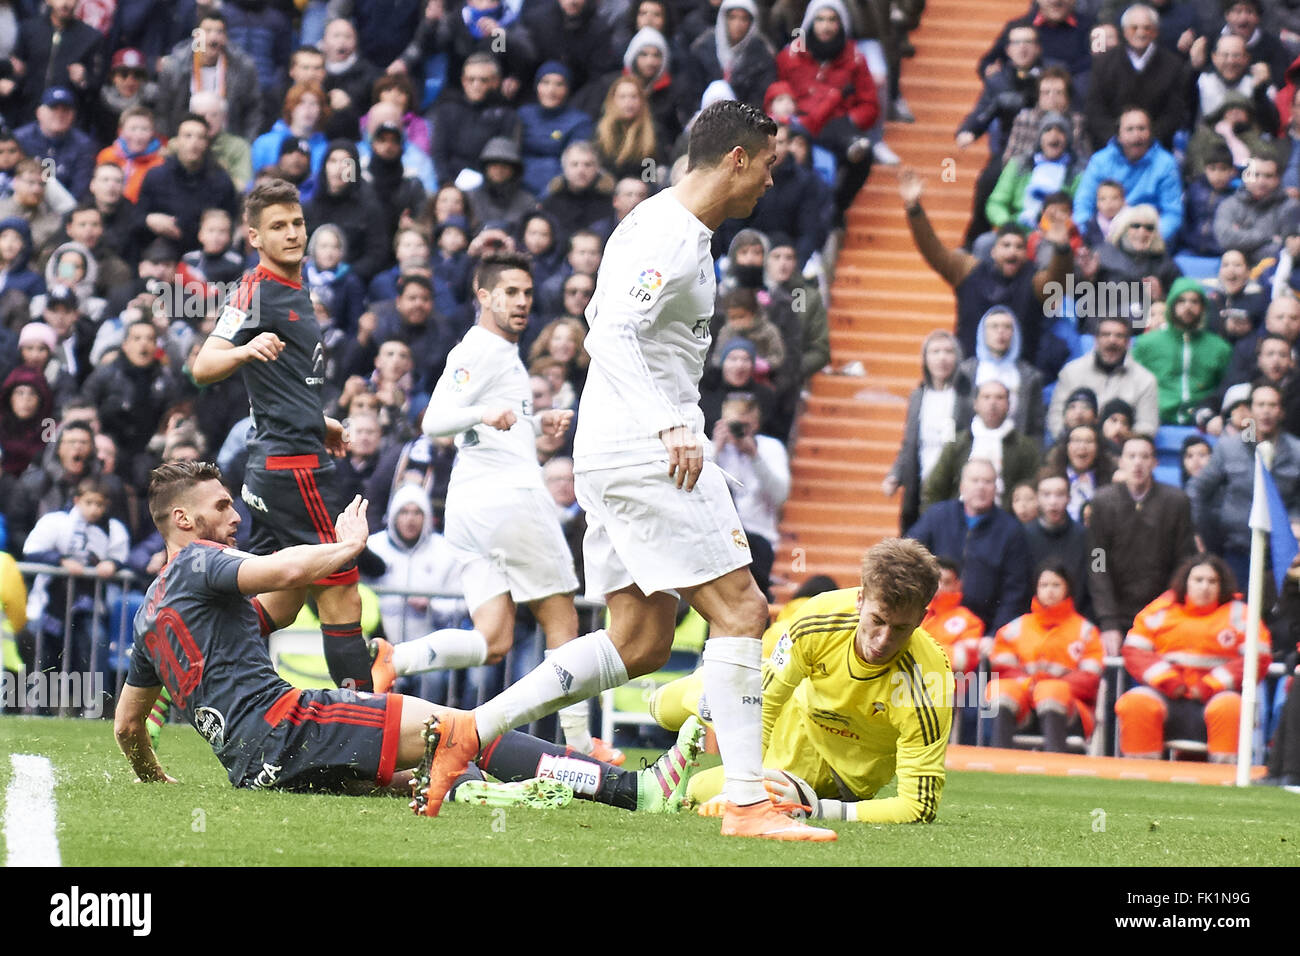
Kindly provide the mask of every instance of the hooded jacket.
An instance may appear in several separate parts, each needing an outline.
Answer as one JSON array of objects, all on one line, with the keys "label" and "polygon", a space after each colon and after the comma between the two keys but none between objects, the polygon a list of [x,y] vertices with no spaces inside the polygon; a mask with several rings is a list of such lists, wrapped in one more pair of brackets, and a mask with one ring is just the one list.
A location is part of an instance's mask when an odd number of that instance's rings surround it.
[{"label": "hooded jacket", "polygon": [[[970,385],[972,399],[984,381],[995,379],[1007,385],[1011,398],[1011,408],[1009,414],[1017,431],[1031,438],[1042,440],[1045,424],[1044,383],[1042,373],[1034,366],[1021,358],[1022,339],[1019,322],[1012,311],[1004,306],[994,306],[988,310],[980,320],[976,334],[976,355],[964,360],[958,368]],[[993,314],[1009,314],[1013,320],[1013,332],[1010,347],[1001,359],[996,358],[986,345],[984,333],[986,320]]]},{"label": "hooded jacket", "polygon": [[[1232,348],[1224,339],[1205,329],[1205,312],[1208,308],[1208,298],[1198,282],[1185,276],[1172,283],[1166,302],[1168,320],[1163,328],[1139,336],[1133,346],[1133,358],[1154,374],[1157,382],[1161,424],[1193,424],[1196,408],[1208,400],[1220,383],[1231,362]],[[1195,329],[1184,331],[1172,322],[1176,301],[1184,292],[1195,292],[1200,296],[1203,310],[1201,320]]]},{"label": "hooded jacket", "polygon": [[[935,390],[933,380],[925,363],[925,352],[935,333],[930,333],[922,344],[921,353],[922,382],[912,391],[909,397],[902,442],[900,449],[890,473],[898,482],[903,491],[900,527],[907,528],[919,517],[922,478],[921,445],[922,406],[927,392]],[[957,435],[968,429],[974,414],[971,382],[959,365],[954,370],[952,385],[954,392],[952,435]]]},{"label": "hooded jacket", "polygon": [[17,231],[22,238],[23,244],[20,252],[7,269],[0,269],[0,292],[13,289],[23,292],[29,299],[45,293],[47,287],[42,277],[28,267],[33,251],[31,232],[27,221],[17,216],[11,216],[0,221],[0,232],[10,229]]},{"label": "hooded jacket", "polygon": [[805,38],[811,36],[813,20],[820,9],[830,8],[839,16],[844,41],[839,53],[826,62],[819,62],[806,42],[788,45],[775,57],[779,79],[790,84],[796,92],[796,109],[802,125],[816,138],[827,123],[839,117],[847,117],[858,130],[865,131],[874,125],[879,115],[879,102],[875,84],[864,58],[848,34],[849,16],[840,0],[811,0],[801,23]]},{"label": "hooded jacket", "polygon": [[[775,54],[760,30],[760,17],[754,0],[722,0],[713,30],[700,36],[691,44],[686,69],[691,101],[696,105],[708,84],[716,80],[726,80],[738,99],[757,107],[762,107],[765,92],[777,77]],[[726,29],[727,12],[734,9],[744,10],[751,15],[751,25],[745,36],[734,45],[729,42]]]},{"label": "hooded jacket", "polygon": [[[421,485],[403,484],[394,491],[387,510],[386,529],[371,534],[366,546],[386,564],[387,570],[382,576],[369,580],[372,584],[426,594],[462,594],[461,565],[443,536],[433,530],[434,521],[428,493]],[[467,615],[467,606],[462,598],[432,597],[427,612],[412,608],[405,595],[381,595],[380,606],[386,638],[395,644],[421,637],[436,627],[454,626]],[[405,542],[397,535],[395,517],[408,504],[417,504],[423,515],[422,531],[414,542]]]},{"label": "hooded jacket", "polygon": [[[0,449],[3,453],[2,465],[4,474],[17,476],[21,474],[31,462],[40,456],[45,444],[45,422],[51,415],[53,408],[53,395],[43,373],[25,366],[20,366],[8,374],[0,388]],[[19,420],[11,410],[10,400],[13,393],[19,385],[26,385],[35,389],[41,399],[33,416]]]},{"label": "hooded jacket", "polygon": [[73,286],[79,301],[81,311],[93,319],[98,319],[102,314],[105,303],[103,299],[95,296],[94,290],[99,278],[99,270],[97,260],[91,251],[81,243],[69,240],[56,247],[47,260],[44,271],[45,284],[47,288],[57,285],[72,285],[57,275],[57,265],[64,252],[73,252],[82,256],[85,263],[85,276]]}]

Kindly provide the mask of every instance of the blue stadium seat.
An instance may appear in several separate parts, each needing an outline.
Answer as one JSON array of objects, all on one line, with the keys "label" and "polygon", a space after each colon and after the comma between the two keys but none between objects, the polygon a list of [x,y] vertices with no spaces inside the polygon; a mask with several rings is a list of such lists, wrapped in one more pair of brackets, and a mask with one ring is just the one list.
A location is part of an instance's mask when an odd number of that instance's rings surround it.
[{"label": "blue stadium seat", "polygon": [[829,186],[834,187],[837,167],[837,161],[835,155],[830,151],[820,146],[813,145],[812,150],[812,162],[813,168]]},{"label": "blue stadium seat", "polygon": [[1174,256],[1175,263],[1184,275],[1190,278],[1201,280],[1213,278],[1217,275],[1219,260],[1214,257],[1203,257],[1194,255],[1190,253],[1179,253]]},{"label": "blue stadium seat", "polygon": [[1181,468],[1179,464],[1159,463],[1154,470],[1154,478],[1157,482],[1175,487],[1176,488],[1181,488]]},{"label": "blue stadium seat", "polygon": [[1198,436],[1204,438],[1213,448],[1217,443],[1217,437],[1205,434],[1194,426],[1162,425],[1157,430],[1155,437],[1157,453],[1162,454],[1168,452],[1180,454],[1183,441],[1190,436]]}]

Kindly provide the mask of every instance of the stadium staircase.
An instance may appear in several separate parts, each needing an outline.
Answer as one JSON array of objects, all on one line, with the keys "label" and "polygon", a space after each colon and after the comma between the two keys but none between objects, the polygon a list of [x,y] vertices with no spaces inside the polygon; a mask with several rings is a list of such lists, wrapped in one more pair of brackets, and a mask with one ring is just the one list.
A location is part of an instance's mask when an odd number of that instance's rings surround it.
[{"label": "stadium staircase", "polygon": [[[921,341],[932,328],[952,329],[956,310],[951,290],[924,262],[912,243],[897,191],[897,168],[877,165],[852,207],[833,282],[829,316],[833,370],[860,361],[866,375],[815,374],[792,456],[792,490],[785,508],[773,576],[788,576],[791,584],[777,589],[779,599],[788,597],[796,585],[815,573],[830,574],[841,587],[854,585],[863,551],[880,539],[897,534],[901,492],[886,500],[879,487],[899,451],[908,395],[919,381]],[[1025,0],[929,0],[919,29],[911,34],[917,56],[903,62],[902,91],[918,121],[913,124],[890,123],[886,139],[906,165],[917,170],[925,180],[924,206],[941,239],[949,246],[959,243],[966,228],[975,181],[988,156],[984,138],[963,152],[955,149],[954,132],[981,92],[974,66],[1007,20],[1025,13]]]}]

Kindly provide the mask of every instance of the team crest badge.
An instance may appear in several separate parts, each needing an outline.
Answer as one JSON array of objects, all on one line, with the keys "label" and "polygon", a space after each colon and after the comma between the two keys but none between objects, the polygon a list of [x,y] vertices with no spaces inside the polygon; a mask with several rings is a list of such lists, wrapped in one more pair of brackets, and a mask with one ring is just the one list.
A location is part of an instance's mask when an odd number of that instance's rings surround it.
[{"label": "team crest badge", "polygon": [[731,532],[734,545],[738,548],[745,550],[749,550],[749,546],[747,538],[742,530],[738,528],[734,528]]}]

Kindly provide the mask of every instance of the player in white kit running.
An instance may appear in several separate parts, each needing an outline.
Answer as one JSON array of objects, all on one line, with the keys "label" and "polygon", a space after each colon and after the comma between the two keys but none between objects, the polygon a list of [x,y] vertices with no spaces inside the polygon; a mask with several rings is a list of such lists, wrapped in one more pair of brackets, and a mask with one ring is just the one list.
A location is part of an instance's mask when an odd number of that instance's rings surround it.
[{"label": "player in white kit running", "polygon": [[[500,661],[513,645],[517,604],[528,604],[546,635],[547,653],[578,636],[578,620],[572,596],[578,585],[570,553],[538,463],[535,438],[544,431],[558,438],[572,425],[572,410],[544,410],[534,415],[530,381],[519,354],[518,341],[527,324],[534,294],[528,256],[500,253],[485,257],[475,273],[475,290],[481,317],[450,353],[423,417],[423,433],[430,438],[455,435],[458,451],[447,492],[445,536],[460,563],[464,595],[474,626],[473,630],[442,629],[418,639],[393,646],[381,641],[374,670],[381,686],[398,676],[436,669],[461,668]],[[626,759],[620,752],[590,735],[586,700],[564,707],[558,716],[569,747],[618,766]]]},{"label": "player in white kit running", "polygon": [[700,669],[726,771],[724,834],[781,840],[832,841],[837,834],[789,819],[776,810],[764,789],[761,753],[761,636],[768,620],[767,603],[749,571],[749,549],[721,470],[704,458],[705,438],[698,390],[714,307],[715,281],[710,246],[713,231],[728,217],[746,217],[771,183],[776,124],[758,110],[735,101],[720,101],[702,111],[692,124],[687,172],[680,183],[639,204],[621,223],[606,247],[587,316],[591,329],[584,344],[591,357],[575,444],[575,489],[589,521],[584,547],[589,593],[603,593],[609,608],[610,626],[565,644],[537,669],[471,714],[444,714],[428,723],[428,755],[417,776],[415,812],[435,816],[452,781],[485,741],[518,724],[662,667],[670,654],[678,592],[711,624]]}]

